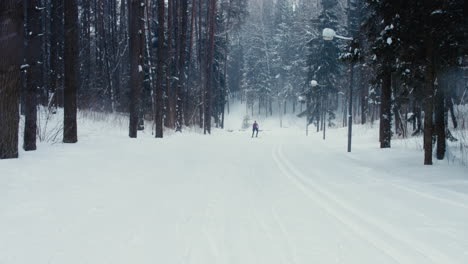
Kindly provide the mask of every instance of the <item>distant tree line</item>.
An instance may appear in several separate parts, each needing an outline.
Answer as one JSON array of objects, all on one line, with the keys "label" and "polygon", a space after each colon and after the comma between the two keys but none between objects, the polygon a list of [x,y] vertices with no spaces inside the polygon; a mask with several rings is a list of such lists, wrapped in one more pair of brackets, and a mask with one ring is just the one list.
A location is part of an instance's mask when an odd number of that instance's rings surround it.
[{"label": "distant tree line", "polygon": [[[380,120],[380,148],[391,148],[391,138],[423,135],[425,152],[424,164],[432,164],[433,144],[437,159],[444,159],[447,140],[457,140],[449,130],[449,126],[457,128],[458,124],[453,105],[467,103],[466,86],[468,54],[467,45],[467,33],[468,25],[463,0],[423,0],[419,1],[387,0],[279,0],[275,1],[257,0],[250,1],[248,22],[240,37],[241,41],[231,43],[239,64],[243,65],[238,75],[233,68],[229,76],[239,75],[243,78],[237,83],[230,84],[230,90],[244,100],[250,115],[258,114],[273,115],[272,104],[277,102],[282,112],[286,113],[288,103],[293,113],[297,110],[296,101],[301,101],[299,116],[307,116],[307,122],[315,125],[318,132],[339,125],[335,120],[338,114],[343,117],[342,126],[348,126],[348,115],[352,115],[356,123],[364,124]],[[353,37],[352,41],[335,40],[327,41],[322,38],[323,28],[330,28],[344,36]],[[352,99],[352,113],[348,113],[348,105]],[[312,80],[316,81],[316,86],[311,85]],[[254,105],[259,107],[254,112]]]}]

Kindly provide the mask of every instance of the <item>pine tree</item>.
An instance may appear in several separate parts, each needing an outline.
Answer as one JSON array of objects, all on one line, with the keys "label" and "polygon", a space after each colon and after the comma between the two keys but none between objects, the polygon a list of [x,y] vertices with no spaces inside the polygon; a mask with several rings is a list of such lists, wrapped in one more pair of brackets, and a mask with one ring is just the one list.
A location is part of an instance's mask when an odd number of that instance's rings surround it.
[{"label": "pine tree", "polygon": [[368,36],[372,43],[373,56],[378,59],[373,62],[377,72],[376,79],[381,88],[380,99],[380,148],[390,148],[392,133],[391,129],[392,117],[392,73],[395,69],[396,61],[395,54],[398,50],[401,32],[400,21],[400,17],[399,13],[401,9],[401,5],[400,1],[377,1],[369,0],[369,4],[375,11],[372,15],[368,17],[368,23],[377,23],[374,21],[382,21],[371,27],[374,30],[368,31]]},{"label": "pine tree", "polygon": [[251,13],[257,15],[251,15],[249,18],[250,27],[247,28],[244,39],[246,47],[250,47],[244,53],[244,72],[242,88],[247,104],[251,111],[252,117],[254,114],[254,104],[257,99],[259,114],[262,106],[265,108],[265,113],[270,112],[268,108],[271,104],[273,87],[276,88],[278,84],[273,69],[273,61],[275,56],[274,43],[272,31],[272,26],[271,21],[273,9],[272,2],[262,2],[254,4],[251,8]]},{"label": "pine tree", "polygon": [[273,40],[272,72],[277,78],[275,77],[277,90],[275,92],[280,105],[284,104],[284,109],[286,109],[286,100],[289,98],[294,97],[292,86],[292,76],[291,72],[294,55],[294,49],[291,48],[294,43],[292,28],[293,10],[292,4],[287,0],[278,0],[275,5],[273,28]]},{"label": "pine tree", "polygon": [[312,7],[312,2],[308,1],[299,1],[296,6],[293,18],[292,30],[292,39],[289,48],[292,52],[290,76],[290,81],[293,88],[292,95],[293,109],[295,109],[296,100],[297,100],[296,96],[303,92],[308,83],[308,60],[309,48],[308,44],[310,40],[317,37],[315,27],[311,22],[311,15],[316,9]]},{"label": "pine tree", "polygon": [[[329,112],[329,95],[336,96],[338,92],[337,81],[340,74],[340,64],[338,60],[340,53],[340,48],[335,41],[326,41],[319,37],[309,41],[309,54],[308,58],[309,72],[309,77],[307,82],[308,90],[308,97],[311,97],[314,103],[309,105],[315,110],[307,110],[316,116],[317,124],[317,128],[319,128],[319,122],[322,121],[322,129],[325,125],[325,120],[321,117]],[[318,25],[318,31],[321,33],[324,28],[331,28],[337,30],[340,28],[338,23],[337,10],[338,1],[334,0],[322,0],[321,2],[323,9],[317,19],[312,22]],[[312,89],[309,86],[310,81],[315,80],[320,85]]]}]

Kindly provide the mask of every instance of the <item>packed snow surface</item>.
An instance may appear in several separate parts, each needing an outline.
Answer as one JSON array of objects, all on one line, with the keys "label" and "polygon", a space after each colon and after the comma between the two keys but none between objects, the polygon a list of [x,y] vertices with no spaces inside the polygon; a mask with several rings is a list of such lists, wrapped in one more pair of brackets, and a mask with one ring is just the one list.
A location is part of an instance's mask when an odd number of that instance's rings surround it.
[{"label": "packed snow surface", "polygon": [[127,138],[126,127],[80,119],[80,142],[74,145],[54,144],[41,144],[36,152],[21,152],[21,159],[0,161],[0,264],[105,264],[152,264],[156,263],[219,264],[227,263],[250,264],[368,263],[433,264],[465,264],[468,258],[468,169],[456,163],[438,162],[433,166],[422,166],[422,153],[406,142],[394,142],[391,150],[378,149],[376,130],[356,126],[352,153],[346,153],[346,129],[330,129],[325,142],[320,134],[312,133],[306,138],[302,121],[284,121],[281,129],[277,120],[258,120],[261,130],[258,138],[251,138],[251,130],[241,131],[242,118],[228,118],[226,131],[214,129],[212,136],[205,136],[195,131],[169,135],[161,140],[154,139],[148,129],[135,140]]}]

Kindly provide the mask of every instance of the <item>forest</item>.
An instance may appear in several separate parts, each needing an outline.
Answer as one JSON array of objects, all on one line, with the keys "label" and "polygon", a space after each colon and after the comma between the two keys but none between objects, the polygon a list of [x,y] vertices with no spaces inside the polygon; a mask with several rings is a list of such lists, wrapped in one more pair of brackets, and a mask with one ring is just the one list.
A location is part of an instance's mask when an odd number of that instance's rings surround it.
[{"label": "forest", "polygon": [[344,264],[467,264],[468,255],[468,15],[464,0],[0,0],[0,264]]},{"label": "forest", "polygon": [[[466,124],[455,114],[454,107],[467,105],[467,18],[463,0],[423,0],[419,1],[389,0],[96,0],[0,0],[0,159],[17,158],[19,145],[26,151],[37,150],[38,109],[45,109],[52,114],[63,114],[63,143],[78,143],[77,112],[87,110],[105,113],[119,113],[129,117],[129,137],[134,139],[145,126],[152,126],[155,138],[163,138],[165,132],[171,130],[183,133],[185,128],[198,127],[209,135],[214,127],[222,129],[232,100],[243,102],[249,115],[272,115],[293,112],[321,131],[331,128],[378,122],[380,148],[390,148],[392,139],[423,136],[424,164],[432,165],[434,151],[436,159],[444,159],[447,141],[458,141],[450,129],[465,129]],[[337,36],[325,40],[325,31],[329,30]],[[20,116],[24,116],[24,126],[20,126]],[[467,149],[466,141],[460,147]]]}]

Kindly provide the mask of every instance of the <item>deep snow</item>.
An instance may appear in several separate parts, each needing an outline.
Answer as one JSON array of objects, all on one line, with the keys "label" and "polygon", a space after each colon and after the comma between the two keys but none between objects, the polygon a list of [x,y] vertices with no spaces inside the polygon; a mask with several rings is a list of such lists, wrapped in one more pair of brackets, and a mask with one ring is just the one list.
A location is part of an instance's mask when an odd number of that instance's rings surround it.
[{"label": "deep snow", "polygon": [[204,136],[195,131],[169,135],[162,140],[153,139],[149,128],[135,140],[127,138],[126,122],[118,117],[107,121],[81,114],[79,143],[74,145],[42,143],[37,152],[21,153],[20,159],[0,161],[0,264],[34,264],[173,263],[207,264],[236,263],[243,264],[358,263],[447,264],[466,263],[468,256],[468,169],[455,162],[436,162],[434,166],[422,166],[422,155],[414,141],[394,141],[392,150],[378,149],[376,129],[356,126],[352,153],[346,153],[346,129],[328,129],[326,142],[322,140],[321,134],[312,133],[306,138],[302,120],[286,117],[280,129],[278,120],[255,117],[263,130],[257,138],[251,138],[250,130],[242,131],[242,111],[241,107],[228,117],[226,131],[215,130],[211,136]]}]

